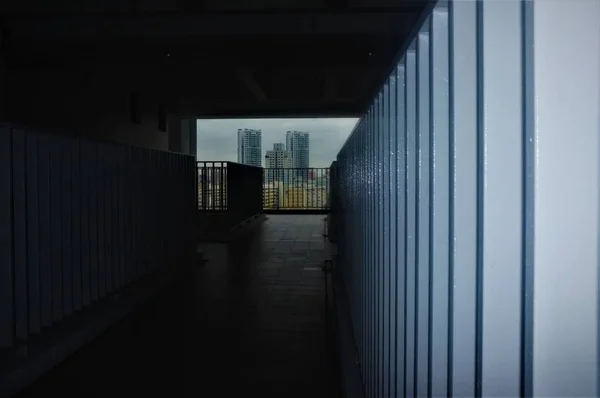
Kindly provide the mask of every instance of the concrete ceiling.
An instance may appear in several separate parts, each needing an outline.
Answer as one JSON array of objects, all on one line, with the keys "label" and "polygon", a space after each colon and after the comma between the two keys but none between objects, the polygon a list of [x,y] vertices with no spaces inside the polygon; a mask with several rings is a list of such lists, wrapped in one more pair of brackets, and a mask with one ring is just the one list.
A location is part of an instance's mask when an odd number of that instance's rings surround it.
[{"label": "concrete ceiling", "polygon": [[182,115],[202,117],[289,116],[356,116],[363,112],[390,70],[409,33],[427,5],[428,0],[155,0],[71,1],[21,0],[2,6],[5,10],[0,21],[7,63],[12,68],[29,68],[47,65],[103,65],[137,71],[130,78],[137,86],[166,98],[169,106]]}]

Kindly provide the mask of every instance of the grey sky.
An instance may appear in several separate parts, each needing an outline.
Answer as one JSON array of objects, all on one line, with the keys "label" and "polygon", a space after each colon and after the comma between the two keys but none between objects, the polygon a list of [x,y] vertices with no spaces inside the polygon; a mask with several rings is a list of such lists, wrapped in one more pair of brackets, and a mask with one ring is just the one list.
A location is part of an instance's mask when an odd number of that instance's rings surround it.
[{"label": "grey sky", "polygon": [[287,130],[296,130],[310,133],[310,167],[329,167],[352,130],[358,118],[320,118],[318,119],[240,119],[198,120],[197,127],[198,135],[197,144],[199,161],[237,161],[237,132],[238,128],[262,129],[262,157],[264,166],[264,157],[266,150],[272,149],[274,143],[280,142],[285,143],[285,135]]}]

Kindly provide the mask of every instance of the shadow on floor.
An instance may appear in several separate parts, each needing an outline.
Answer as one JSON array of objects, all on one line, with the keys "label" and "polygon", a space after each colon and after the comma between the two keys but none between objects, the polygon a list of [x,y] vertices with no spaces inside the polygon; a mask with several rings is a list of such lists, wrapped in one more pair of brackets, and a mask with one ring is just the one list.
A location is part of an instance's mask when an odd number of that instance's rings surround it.
[{"label": "shadow on floor", "polygon": [[327,279],[321,268],[325,260],[330,258],[329,247],[323,237],[323,216],[298,215],[294,216],[272,215],[251,234],[228,244],[201,244],[207,263],[195,269],[187,280],[163,292],[24,391],[20,397],[39,397],[53,394],[98,397],[121,395],[186,396],[248,396],[255,393],[262,397],[337,397],[339,393],[332,334],[333,317],[327,309]]}]

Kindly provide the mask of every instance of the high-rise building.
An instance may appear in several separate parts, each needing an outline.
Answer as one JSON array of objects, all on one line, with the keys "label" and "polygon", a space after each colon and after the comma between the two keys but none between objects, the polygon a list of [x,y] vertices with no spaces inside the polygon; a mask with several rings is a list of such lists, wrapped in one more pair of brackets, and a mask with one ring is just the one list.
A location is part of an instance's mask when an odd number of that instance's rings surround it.
[{"label": "high-rise building", "polygon": [[[292,167],[299,169],[303,168],[308,169],[309,167],[309,132],[290,131],[286,131],[286,149],[292,153]],[[294,174],[295,176],[295,182],[300,184],[304,182],[308,181],[308,170],[296,170]]]},{"label": "high-rise building", "polygon": [[238,163],[259,167],[262,167],[262,134],[261,130],[243,129],[238,129]]},{"label": "high-rise building", "polygon": [[285,150],[285,147],[283,143],[275,143],[273,146],[273,150],[267,150],[265,158],[265,167],[267,168],[265,178],[265,182],[270,182],[279,181],[288,184],[289,174],[290,172],[282,169],[288,169],[292,167],[292,155],[290,151]]}]

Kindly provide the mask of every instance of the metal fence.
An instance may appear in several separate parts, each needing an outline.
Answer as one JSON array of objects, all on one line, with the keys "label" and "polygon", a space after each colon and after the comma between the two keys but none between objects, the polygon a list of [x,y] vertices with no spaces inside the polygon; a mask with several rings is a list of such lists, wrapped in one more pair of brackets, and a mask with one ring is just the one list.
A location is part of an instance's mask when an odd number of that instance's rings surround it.
[{"label": "metal fence", "polygon": [[68,318],[77,318],[95,303],[152,272],[182,265],[182,261],[193,258],[195,244],[193,240],[194,200],[194,159],[188,156],[120,145],[80,140],[44,134],[9,125],[0,125],[0,349],[26,343],[32,335],[43,334]]},{"label": "metal fence", "polygon": [[263,207],[265,211],[273,212],[282,211],[327,211],[330,207],[330,168],[266,168],[262,170],[264,174],[263,183]]},{"label": "metal fence", "polygon": [[218,161],[202,161],[197,163],[197,183],[198,212],[203,217],[199,218],[200,228],[211,230],[224,229],[226,230],[263,212],[263,198],[262,183],[263,177],[261,168],[232,162]]},{"label": "metal fence", "polygon": [[227,211],[227,197],[228,193],[227,188],[227,168],[228,162],[222,161],[201,161],[197,163],[198,210],[206,212],[223,212]]},{"label": "metal fence", "polygon": [[433,3],[402,57],[338,155],[335,211],[340,259],[337,268],[343,279],[367,397],[441,396],[598,396],[599,360],[599,227],[600,93],[600,1],[457,1]]}]

